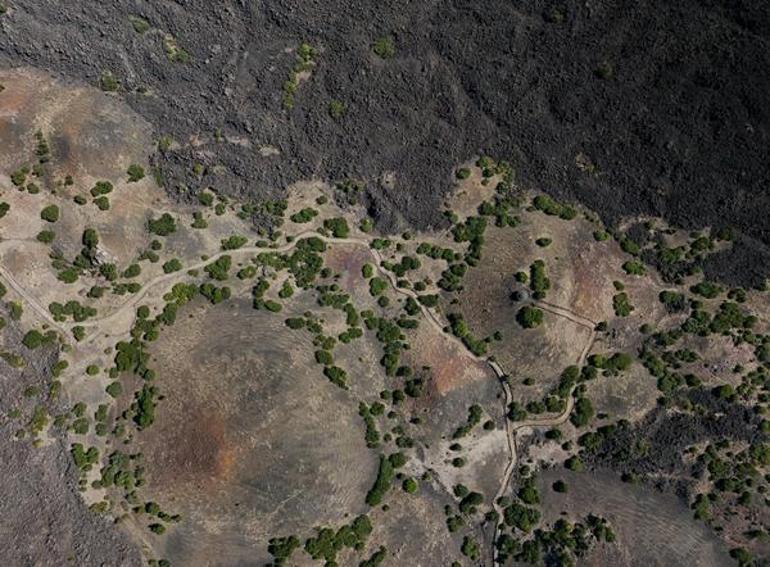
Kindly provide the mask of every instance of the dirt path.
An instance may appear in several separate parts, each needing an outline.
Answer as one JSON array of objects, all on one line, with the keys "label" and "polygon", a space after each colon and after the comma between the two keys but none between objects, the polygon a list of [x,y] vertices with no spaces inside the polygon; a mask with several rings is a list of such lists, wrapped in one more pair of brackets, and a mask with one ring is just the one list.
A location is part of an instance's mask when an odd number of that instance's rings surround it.
[{"label": "dirt path", "polygon": [[536,300],[532,302],[538,307],[543,310],[564,318],[569,320],[574,323],[589,329],[593,331],[597,324],[597,322],[578,314],[573,311],[555,304],[541,300]]},{"label": "dirt path", "polygon": [[[342,244],[361,246],[367,249],[375,261],[375,267],[390,283],[395,293],[417,300],[422,313],[440,332],[444,333],[444,326],[435,314],[418,301],[419,295],[412,290],[398,287],[395,275],[382,267],[383,258],[379,251],[371,248],[367,240],[360,238],[332,238],[320,235],[313,231],[305,231],[295,236],[292,242],[280,247],[247,247],[226,251],[221,251],[211,256],[207,260],[188,266],[182,271],[159,275],[145,284],[142,289],[110,314],[99,318],[95,318],[77,324],[87,328],[97,328],[86,340],[98,332],[100,327],[118,320],[125,315],[126,310],[135,308],[151,289],[160,284],[181,281],[187,277],[186,272],[190,270],[198,270],[226,255],[234,256],[252,254],[264,252],[285,253],[294,249],[300,240],[306,237],[313,236],[331,245]],[[447,334],[448,337],[465,350],[464,344],[455,335]],[[482,357],[473,357],[477,360],[484,361]],[[40,315],[49,315],[46,311]]]}]

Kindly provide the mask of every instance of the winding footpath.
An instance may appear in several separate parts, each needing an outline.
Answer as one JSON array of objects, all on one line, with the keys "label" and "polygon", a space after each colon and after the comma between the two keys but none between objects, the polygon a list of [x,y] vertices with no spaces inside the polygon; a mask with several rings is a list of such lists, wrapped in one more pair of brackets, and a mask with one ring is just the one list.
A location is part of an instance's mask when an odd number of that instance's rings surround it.
[{"label": "winding footpath", "polygon": [[[304,238],[315,237],[327,244],[363,246],[375,260],[375,269],[387,279],[395,293],[415,299],[423,315],[440,333],[460,347],[462,352],[476,361],[488,365],[498,378],[504,393],[504,416],[513,400],[513,395],[507,375],[494,359],[476,355],[466,348],[462,341],[446,329],[446,325],[440,320],[439,315],[419,302],[419,295],[411,289],[398,287],[396,276],[382,266],[384,258],[380,251],[372,248],[366,239],[353,237],[335,238],[322,235],[312,229],[293,236],[293,241],[279,247],[255,246],[219,251],[204,260],[188,266],[180,271],[159,275],[145,283],[139,291],[108,315],[76,323],[61,323],[56,321],[45,307],[17,281],[7,269],[0,264],[0,277],[29,304],[32,309],[51,326],[64,333],[78,325],[95,330],[83,341],[87,343],[102,327],[110,325],[124,316],[127,310],[133,309],[156,287],[164,283],[173,284],[191,277],[186,273],[191,270],[199,270],[225,256],[239,256],[266,252],[279,254],[292,251]],[[503,510],[498,501],[506,492],[518,460],[516,433],[525,428],[541,428],[558,426],[567,421],[573,409],[574,399],[571,392],[567,397],[565,410],[559,414],[514,422],[505,417],[506,438],[509,456],[499,488],[491,504],[498,515],[493,540],[493,560],[497,559],[496,543],[503,516]],[[563,318],[590,330],[591,334],[577,361],[578,365],[582,365],[596,338],[595,322],[568,309],[539,299],[531,303],[542,310]],[[12,242],[4,239],[3,244]]]},{"label": "winding footpath", "polygon": [[[498,516],[495,526],[494,536],[492,542],[493,563],[497,561],[497,549],[495,544],[498,538],[504,512],[502,507],[498,502],[508,488],[514,470],[518,461],[518,453],[516,433],[525,428],[552,428],[563,424],[568,420],[574,406],[574,399],[572,395],[573,388],[567,396],[565,409],[559,414],[535,419],[530,419],[514,422],[505,417],[505,421],[509,454],[509,459],[505,469],[501,483],[492,503],[494,509]],[[504,412],[513,401],[512,392],[507,377],[500,366],[495,361],[487,361],[500,380],[505,396]],[[591,329],[591,334],[589,338],[576,361],[577,365],[582,365],[595,341],[597,334],[593,325]],[[559,308],[572,314],[575,318],[567,317],[570,321],[575,321],[579,316],[566,309]]]}]

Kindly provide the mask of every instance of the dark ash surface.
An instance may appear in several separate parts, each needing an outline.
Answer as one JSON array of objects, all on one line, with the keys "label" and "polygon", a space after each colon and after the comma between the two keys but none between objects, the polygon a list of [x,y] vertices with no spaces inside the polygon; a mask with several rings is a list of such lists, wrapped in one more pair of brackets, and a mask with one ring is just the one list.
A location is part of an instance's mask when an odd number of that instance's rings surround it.
[{"label": "dark ash surface", "polygon": [[[451,167],[481,152],[513,161],[519,184],[585,203],[609,222],[637,213],[660,215],[685,228],[731,224],[745,233],[739,254],[715,256],[707,267],[707,274],[757,285],[770,266],[770,191],[770,111],[765,101],[770,88],[770,5],[760,1],[689,0],[673,3],[641,3],[625,0],[582,2],[436,0],[424,2],[295,2],[286,0],[213,2],[197,0],[158,3],[139,0],[100,2],[17,0],[0,22],[0,61],[10,65],[28,64],[96,84],[103,70],[110,70],[121,82],[121,95],[162,133],[184,142],[195,134],[249,137],[252,148],[226,142],[156,156],[172,192],[189,199],[202,185],[261,199],[276,195],[291,182],[313,176],[334,180],[350,176],[367,179],[372,208],[385,230],[409,223],[423,228],[441,223],[440,202],[451,186]],[[282,86],[296,58],[289,50],[306,41],[321,50],[311,78],[300,85],[293,111],[281,108]],[[192,57],[191,63],[172,63],[163,52],[163,36],[169,32]],[[370,51],[374,39],[389,33],[396,39],[396,58],[382,61]],[[196,177],[191,171],[194,162],[225,166],[226,173]],[[128,15],[143,16],[154,28],[142,35],[133,31]],[[343,101],[348,108],[343,118],[331,119],[328,110],[331,99]],[[256,150],[264,144],[280,149],[280,156],[263,156]],[[389,187],[383,177],[395,172],[395,187]],[[135,93],[138,87],[148,88],[150,95]]]}]

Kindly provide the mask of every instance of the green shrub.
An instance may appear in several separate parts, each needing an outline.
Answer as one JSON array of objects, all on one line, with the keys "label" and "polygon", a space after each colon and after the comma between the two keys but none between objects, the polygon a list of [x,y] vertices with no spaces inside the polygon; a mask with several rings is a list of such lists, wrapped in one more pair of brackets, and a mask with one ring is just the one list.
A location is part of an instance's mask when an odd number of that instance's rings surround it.
[{"label": "green shrub", "polygon": [[302,224],[310,222],[319,214],[315,209],[309,208],[304,208],[290,217],[290,220],[295,223]]},{"label": "green shrub", "polygon": [[78,280],[79,276],[79,272],[75,267],[71,267],[63,270],[57,273],[57,279],[67,284],[71,284]]},{"label": "green shrub", "polygon": [[541,260],[537,260],[530,265],[530,275],[529,279],[530,283],[530,287],[533,292],[533,297],[536,299],[544,299],[546,295],[546,291],[550,288],[551,283],[546,274],[545,263]]},{"label": "green shrub", "polygon": [[247,238],[243,236],[239,235],[233,235],[221,241],[221,246],[222,250],[233,250],[238,249],[247,243]]},{"label": "green shrub", "polygon": [[137,182],[145,177],[145,171],[143,167],[137,164],[132,164],[127,168],[128,182]]},{"label": "green shrub", "polygon": [[369,289],[370,293],[373,297],[377,297],[383,294],[387,287],[387,283],[384,279],[377,277],[373,277],[369,283]]},{"label": "green shrub", "polygon": [[113,185],[107,181],[99,181],[95,183],[94,187],[91,188],[90,193],[92,197],[97,197],[111,193],[113,189]]},{"label": "green shrub", "polygon": [[136,33],[142,34],[150,29],[150,24],[144,19],[140,17],[136,16],[129,16],[128,18],[134,29]]},{"label": "green shrub", "polygon": [[344,102],[337,100],[331,100],[329,104],[328,110],[329,114],[332,118],[336,120],[340,118],[345,114],[346,110],[346,106]]},{"label": "green shrub", "polygon": [[274,538],[269,539],[268,551],[273,557],[273,564],[277,567],[287,563],[292,554],[300,545],[300,541],[295,535],[286,537]]},{"label": "green shrub", "polygon": [[530,306],[524,306],[517,312],[516,318],[521,326],[527,329],[535,328],[542,324],[543,320],[543,311],[537,308]]},{"label": "green shrub", "polygon": [[330,231],[335,238],[348,238],[350,230],[346,220],[342,218],[333,218],[331,219],[326,219],[323,224],[324,228]]},{"label": "green shrub", "polygon": [[378,474],[374,484],[366,496],[366,503],[370,506],[376,506],[380,505],[385,495],[390,488],[395,476],[395,472],[390,460],[383,455],[380,456]]},{"label": "green shrub", "polygon": [[59,219],[59,209],[57,205],[52,204],[47,206],[41,211],[40,215],[42,219],[50,223],[56,223]]},{"label": "green shrub", "polygon": [[625,272],[631,275],[644,275],[646,272],[645,266],[641,262],[635,261],[627,261],[622,266]]},{"label": "green shrub", "polygon": [[571,206],[560,204],[550,197],[546,195],[537,195],[533,201],[533,206],[538,210],[550,216],[558,216],[565,220],[570,220],[575,217],[577,213]]},{"label": "green shrub", "polygon": [[168,236],[176,231],[176,223],[174,218],[169,213],[165,213],[157,219],[150,218],[148,222],[148,230],[152,233],[161,236]]},{"label": "green shrub", "polygon": [[340,388],[347,389],[347,374],[345,370],[336,366],[326,366],[323,372],[326,377],[334,384]]},{"label": "green shrub", "polygon": [[111,397],[115,398],[119,397],[122,393],[122,386],[120,382],[116,381],[111,383],[107,386],[105,390]]},{"label": "green shrub", "polygon": [[104,70],[100,77],[99,85],[101,89],[106,92],[116,92],[119,88],[120,84],[116,77],[114,76],[112,72],[108,70]]},{"label": "green shrub", "polygon": [[176,258],[174,258],[164,263],[162,267],[164,272],[166,274],[175,272],[181,270],[183,266],[180,260]]},{"label": "green shrub", "polygon": [[593,405],[589,399],[584,397],[579,397],[576,401],[570,419],[571,423],[576,427],[579,427],[587,425],[594,415]]},{"label": "green shrub", "polygon": [[659,295],[659,299],[670,313],[675,313],[683,311],[686,309],[687,305],[686,297],[681,293],[670,290],[664,290]]},{"label": "green shrub", "polygon": [[54,241],[56,235],[53,231],[47,230],[43,230],[37,234],[36,239],[42,243],[49,244]]},{"label": "green shrub", "polygon": [[466,556],[473,561],[479,560],[480,555],[480,549],[478,543],[472,537],[468,536],[464,536],[463,542],[461,548],[461,552]]},{"label": "green shrub", "polygon": [[34,329],[27,332],[22,339],[22,344],[29,349],[35,349],[46,344],[52,343],[56,335],[51,331],[45,334],[43,334]]},{"label": "green shrub", "polygon": [[220,281],[224,281],[228,279],[232,261],[231,257],[228,255],[223,255],[215,261],[205,266],[204,271],[213,279]]},{"label": "green shrub", "polygon": [[110,209],[110,203],[109,199],[105,196],[100,196],[93,200],[93,202],[97,207],[101,211],[105,211]]},{"label": "green shrub", "polygon": [[394,38],[391,36],[384,36],[377,39],[374,43],[372,49],[377,56],[383,59],[390,59],[396,56],[396,48]]},{"label": "green shrub", "polygon": [[641,252],[641,248],[637,243],[630,239],[625,236],[620,242],[621,249],[628,254],[637,255]]},{"label": "green shrub", "polygon": [[634,309],[633,305],[631,305],[628,295],[625,293],[620,293],[613,296],[613,308],[617,317],[624,317],[629,316]]},{"label": "green shrub", "polygon": [[690,288],[690,291],[705,298],[710,299],[714,298],[725,290],[719,285],[712,282],[703,281]]}]

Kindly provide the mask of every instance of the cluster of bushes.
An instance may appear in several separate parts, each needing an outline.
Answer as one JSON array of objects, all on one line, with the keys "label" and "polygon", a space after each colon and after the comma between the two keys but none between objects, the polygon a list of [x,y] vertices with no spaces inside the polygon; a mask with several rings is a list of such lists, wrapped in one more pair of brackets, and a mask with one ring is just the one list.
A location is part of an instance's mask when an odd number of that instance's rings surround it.
[{"label": "cluster of bushes", "polygon": [[576,427],[581,427],[588,424],[595,414],[593,406],[589,398],[580,395],[576,400],[570,418],[570,422]]},{"label": "cluster of bushes", "polygon": [[366,503],[372,507],[380,505],[385,495],[390,488],[395,477],[395,470],[390,460],[384,455],[380,455],[378,473],[374,484],[368,492],[366,496]]},{"label": "cluster of bushes", "polygon": [[324,220],[323,227],[331,233],[336,238],[346,238],[350,235],[350,230],[346,220],[343,218],[333,218]]},{"label": "cluster of bushes", "polygon": [[401,352],[406,346],[405,339],[401,329],[397,323],[385,318],[379,318],[369,311],[361,313],[367,328],[376,332],[376,337],[383,346],[383,356],[380,361],[385,370],[387,376],[395,376],[399,370],[399,364]]},{"label": "cluster of bushes", "polygon": [[547,276],[545,263],[541,260],[537,260],[530,265],[530,279],[529,277],[530,288],[533,293],[533,297],[538,300],[545,299],[547,290],[550,289],[551,284],[550,280]]},{"label": "cluster of bushes", "polygon": [[199,292],[213,304],[215,305],[227,300],[231,297],[231,290],[228,286],[218,287],[208,282],[200,284],[199,288]]},{"label": "cluster of bushes", "polygon": [[22,344],[29,349],[33,350],[45,345],[52,344],[56,339],[56,333],[52,330],[42,333],[36,329],[32,329],[25,334],[22,339]]},{"label": "cluster of bushes", "polygon": [[[366,432],[365,433],[365,440],[368,448],[377,448],[380,444],[380,435],[375,422],[375,417],[384,414],[384,406],[380,402],[376,402],[369,406],[364,402],[360,402],[359,407],[359,416],[361,416],[365,423]],[[327,351],[319,351],[323,352]]]},{"label": "cluster of bushes", "polygon": [[458,263],[450,264],[446,270],[442,271],[440,279],[437,283],[438,287],[448,292],[455,291],[460,291],[463,289],[462,280],[467,271],[467,264],[460,262]]},{"label": "cluster of bushes", "polygon": [[534,198],[533,203],[532,203],[535,209],[544,213],[550,216],[557,216],[565,220],[572,220],[577,214],[576,210],[572,207],[568,205],[563,205],[546,195],[539,195]]},{"label": "cluster of bushes", "polygon": [[294,552],[300,545],[300,541],[296,536],[292,535],[291,536],[272,538],[268,541],[268,551],[273,557],[273,565],[280,567],[286,563]]},{"label": "cluster of bushes", "polygon": [[294,277],[296,285],[301,288],[307,288],[311,286],[323,268],[323,260],[320,254],[326,250],[326,245],[320,238],[314,237],[310,237],[299,241],[286,263],[289,271]]},{"label": "cluster of bushes", "polygon": [[290,220],[295,223],[302,224],[310,222],[318,215],[318,211],[312,208],[305,208],[290,216]]},{"label": "cluster of bushes", "polygon": [[477,265],[481,258],[481,254],[484,241],[484,235],[487,224],[485,217],[478,217],[469,217],[464,223],[455,225],[453,229],[454,240],[459,243],[468,242],[468,249],[465,255],[465,261],[469,266],[473,266]]},{"label": "cluster of bushes", "polygon": [[487,352],[488,339],[480,340],[473,336],[469,328],[462,315],[458,313],[453,313],[448,315],[448,319],[450,324],[452,333],[459,338],[468,349],[476,356],[484,356]]},{"label": "cluster of bushes", "polygon": [[677,313],[685,310],[687,306],[687,301],[684,294],[670,290],[664,290],[659,295],[659,300],[666,308],[669,313]]},{"label": "cluster of bushes", "polygon": [[223,251],[239,249],[247,243],[247,238],[243,236],[239,235],[233,235],[221,241],[221,247]]},{"label": "cluster of bushes", "polygon": [[383,268],[393,272],[398,278],[404,277],[407,271],[416,270],[421,267],[421,263],[419,259],[406,255],[401,258],[400,263],[385,262],[381,263]]},{"label": "cluster of bushes", "polygon": [[714,298],[724,291],[724,288],[721,286],[712,282],[702,281],[695,285],[690,288],[691,292],[701,296],[708,299],[712,299]]},{"label": "cluster of bushes", "polygon": [[588,363],[593,367],[613,374],[627,370],[633,362],[633,357],[627,353],[617,352],[608,357],[608,356],[601,354],[596,354],[589,356]]},{"label": "cluster of bushes", "polygon": [[416,253],[419,255],[424,255],[435,260],[441,259],[449,263],[460,260],[461,256],[450,248],[443,248],[437,245],[432,245],[428,243],[422,243],[417,246]]},{"label": "cluster of bushes", "polygon": [[519,208],[520,202],[516,199],[510,197],[497,195],[493,202],[485,201],[480,205],[478,211],[481,216],[491,216],[495,218],[495,225],[498,227],[505,227],[503,226],[516,227],[520,222],[520,218],[512,212]]},{"label": "cluster of bushes", "polygon": [[213,262],[207,265],[203,268],[210,278],[219,281],[226,281],[229,277],[229,273],[232,263],[232,258],[228,255],[223,255]]},{"label": "cluster of bushes", "polygon": [[271,312],[276,313],[282,311],[282,305],[275,301],[263,298],[270,285],[266,279],[260,278],[257,283],[252,289],[253,303],[252,301],[253,308],[258,310],[265,309]]},{"label": "cluster of bushes", "polygon": [[91,196],[95,198],[111,193],[113,190],[113,186],[110,182],[106,181],[97,181],[90,191]]},{"label": "cluster of bushes", "polygon": [[474,404],[468,408],[468,415],[466,423],[456,429],[452,435],[452,439],[458,439],[463,437],[470,433],[473,428],[480,423],[483,413],[481,406],[477,404]]},{"label": "cluster of bushes", "polygon": [[95,447],[90,447],[86,450],[82,444],[78,443],[71,444],[70,452],[77,468],[84,472],[90,471],[93,466],[99,461],[99,450]]},{"label": "cluster of bushes", "polygon": [[100,479],[95,484],[95,488],[109,488],[114,486],[123,489],[127,492],[131,492],[134,489],[143,485],[145,481],[144,476],[144,469],[135,463],[138,458],[137,454],[127,454],[120,451],[114,451],[109,455],[107,463],[100,471],[101,475]]},{"label": "cluster of bushes", "polygon": [[93,307],[81,305],[77,300],[70,300],[63,305],[57,302],[52,302],[49,306],[49,310],[56,321],[60,322],[65,321],[67,317],[72,317],[74,321],[79,322],[85,321],[90,317],[96,316],[97,310]]},{"label": "cluster of bushes", "polygon": [[294,106],[296,92],[299,86],[299,74],[310,70],[314,64],[317,53],[316,49],[306,43],[302,43],[297,50],[297,59],[288,77],[283,86],[283,105],[286,110],[291,110]]},{"label": "cluster of bushes", "polygon": [[367,540],[373,529],[371,522],[367,515],[359,515],[349,525],[345,525],[336,530],[329,528],[316,528],[316,536],[306,540],[304,549],[314,560],[324,559],[327,565],[336,565],[336,557],[338,552],[345,548],[360,550],[364,548]]},{"label": "cluster of bushes", "polygon": [[131,409],[134,414],[133,420],[140,430],[150,426],[154,422],[155,418],[156,399],[158,395],[158,391],[156,387],[145,384],[139,391],[135,393],[135,397],[134,401],[131,405]]},{"label": "cluster of bushes", "polygon": [[703,336],[707,336],[712,333],[726,334],[733,330],[744,332],[750,330],[755,324],[757,320],[755,316],[746,314],[737,303],[723,302],[713,317],[706,311],[702,309],[699,302],[692,302],[692,311],[681,327],[682,332]]},{"label": "cluster of bushes", "polygon": [[176,231],[176,221],[170,214],[165,213],[156,219],[152,218],[148,219],[148,231],[159,236],[168,236]]}]

